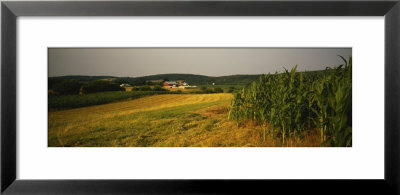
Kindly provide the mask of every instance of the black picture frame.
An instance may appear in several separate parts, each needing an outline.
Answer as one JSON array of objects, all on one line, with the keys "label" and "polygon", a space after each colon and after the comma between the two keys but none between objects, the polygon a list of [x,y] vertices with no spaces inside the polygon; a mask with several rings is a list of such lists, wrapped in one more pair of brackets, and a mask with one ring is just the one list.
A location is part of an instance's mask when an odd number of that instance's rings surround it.
[{"label": "black picture frame", "polygon": [[[399,156],[400,150],[400,119],[400,55],[400,5],[399,0],[345,0],[335,1],[313,0],[296,0],[226,1],[196,1],[175,0],[171,1],[6,1],[1,1],[1,145],[1,193],[8,194],[253,194],[258,193],[301,194],[361,194],[365,193],[380,194],[400,194],[400,180],[399,176],[400,168]],[[380,180],[24,180],[16,179],[16,97],[16,76],[17,64],[16,56],[17,46],[16,42],[17,20],[18,16],[385,16],[385,143],[385,169],[384,179]]]}]

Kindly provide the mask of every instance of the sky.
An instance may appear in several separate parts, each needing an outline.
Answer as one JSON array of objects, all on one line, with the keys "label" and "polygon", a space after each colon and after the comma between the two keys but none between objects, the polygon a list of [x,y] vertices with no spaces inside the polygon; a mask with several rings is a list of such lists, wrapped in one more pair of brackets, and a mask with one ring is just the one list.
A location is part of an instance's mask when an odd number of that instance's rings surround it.
[{"label": "sky", "polygon": [[298,71],[324,70],[327,67],[332,67],[337,66],[343,63],[342,59],[337,56],[341,55],[347,59],[352,55],[352,48],[49,48],[48,53],[48,59],[49,77],[72,75],[104,76],[135,77],[158,74],[177,73],[195,74],[211,76],[221,76],[241,74],[264,74],[284,71],[284,68],[290,69],[298,64]]}]

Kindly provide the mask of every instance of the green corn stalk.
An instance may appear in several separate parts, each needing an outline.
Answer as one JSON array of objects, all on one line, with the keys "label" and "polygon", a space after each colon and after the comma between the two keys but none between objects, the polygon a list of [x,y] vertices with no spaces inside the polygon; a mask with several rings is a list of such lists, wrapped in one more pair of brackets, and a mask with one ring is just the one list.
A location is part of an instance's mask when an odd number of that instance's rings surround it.
[{"label": "green corn stalk", "polygon": [[[228,118],[236,121],[238,126],[240,121],[247,120],[251,120],[258,124],[262,125],[263,133],[263,140],[265,141],[266,134],[270,134],[271,138],[274,138],[275,131],[280,135],[284,144],[288,137],[299,136],[303,132],[315,128],[319,130],[321,135],[321,144],[333,146],[351,146],[351,113],[351,67],[352,59],[347,60],[341,56],[345,64],[343,65],[317,72],[306,72],[296,73],[297,65],[289,71],[285,69],[284,73],[269,74],[261,76],[258,82],[253,82],[250,86],[245,88],[239,93],[235,94],[228,112]],[[267,123],[269,127],[267,132]]]}]

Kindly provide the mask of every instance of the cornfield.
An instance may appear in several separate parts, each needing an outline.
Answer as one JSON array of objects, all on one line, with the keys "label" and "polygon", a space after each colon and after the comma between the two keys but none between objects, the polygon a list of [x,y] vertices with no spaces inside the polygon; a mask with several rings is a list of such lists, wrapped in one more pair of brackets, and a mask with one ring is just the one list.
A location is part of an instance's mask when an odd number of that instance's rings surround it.
[{"label": "cornfield", "polygon": [[236,121],[238,126],[242,123],[251,120],[262,127],[264,142],[266,136],[269,136],[281,139],[283,144],[288,137],[296,136],[301,140],[301,133],[315,129],[320,133],[321,146],[352,147],[352,60],[351,56],[347,61],[344,57],[338,56],[345,62],[342,65],[316,72],[296,72],[297,65],[289,71],[285,69],[284,73],[267,74],[260,77],[258,82],[254,82],[249,86],[244,88],[239,92],[235,93],[229,109],[228,118]]},{"label": "cornfield", "polygon": [[109,91],[107,92],[103,92],[93,93],[78,95],[60,95],[62,96],[50,95],[48,97],[48,109],[68,109],[104,104],[113,102],[126,99],[134,99],[157,94],[176,94],[179,92],[163,91],[134,91],[130,92],[120,91]]}]

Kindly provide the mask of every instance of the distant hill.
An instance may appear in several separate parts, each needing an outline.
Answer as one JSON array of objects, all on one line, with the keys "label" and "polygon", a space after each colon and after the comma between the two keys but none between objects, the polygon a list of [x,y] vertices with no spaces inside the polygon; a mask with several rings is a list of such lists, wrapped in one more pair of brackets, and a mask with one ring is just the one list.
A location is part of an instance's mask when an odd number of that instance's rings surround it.
[{"label": "distant hill", "polygon": [[[221,76],[213,77],[215,76],[210,76],[191,74],[161,74],[153,75],[138,77],[126,77],[104,76],[84,76],[82,75],[72,76],[48,77],[49,85],[50,90],[54,84],[62,81],[68,79],[74,79],[84,83],[97,80],[107,80],[115,82],[120,84],[124,83],[128,83],[134,86],[145,85],[162,85],[163,81],[166,80],[173,81],[182,80],[192,85],[211,85],[213,82],[217,85],[247,85],[253,82],[258,80],[261,74],[255,75],[237,75]],[[324,74],[324,71],[308,71],[304,74]]]},{"label": "distant hill", "polygon": [[[157,74],[159,75],[154,75],[138,77],[125,77],[103,76],[67,76],[53,77],[49,77],[49,86],[51,82],[52,83],[59,82],[66,79],[74,79],[83,82],[88,82],[96,80],[105,79],[111,79],[117,83],[129,83],[133,85],[156,84],[161,84],[163,80],[167,80],[171,81],[178,80],[182,80],[192,85],[205,85],[214,83],[218,85],[245,85],[257,80],[260,75],[238,75],[222,76],[216,77],[200,75],[190,74]],[[153,83],[157,81],[159,83]]]},{"label": "distant hill", "polygon": [[243,85],[248,84],[258,79],[260,75],[236,75],[226,76],[214,77],[201,75],[189,74],[159,74],[157,75],[153,75],[140,77],[130,78],[121,78],[121,77],[116,79],[116,82],[121,81],[125,81],[129,83],[135,83],[143,81],[162,80],[170,80],[168,81],[182,80],[190,84],[191,85],[205,85],[215,83],[219,85]]}]

